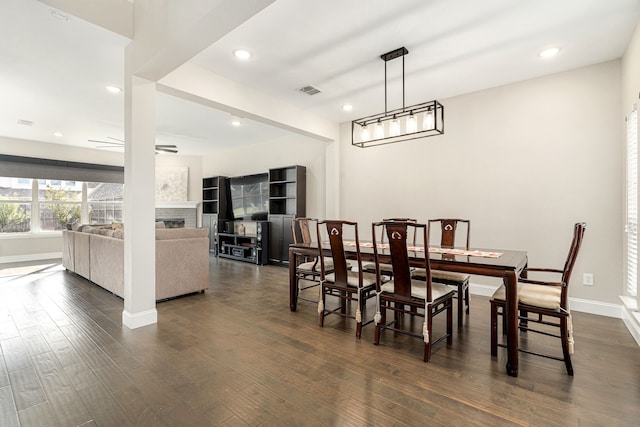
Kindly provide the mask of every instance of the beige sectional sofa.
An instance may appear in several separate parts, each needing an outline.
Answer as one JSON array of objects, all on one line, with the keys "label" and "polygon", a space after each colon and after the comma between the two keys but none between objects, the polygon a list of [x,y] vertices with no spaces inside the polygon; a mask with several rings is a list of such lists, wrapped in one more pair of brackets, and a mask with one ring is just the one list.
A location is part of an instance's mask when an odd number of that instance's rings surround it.
[{"label": "beige sectional sofa", "polygon": [[[157,228],[156,233],[156,301],[205,290],[209,288],[209,246],[208,229],[198,228]],[[84,277],[107,290],[121,297],[124,297],[124,244],[122,230],[112,230],[110,226],[85,226],[72,230],[63,230],[63,265],[66,269]]]}]

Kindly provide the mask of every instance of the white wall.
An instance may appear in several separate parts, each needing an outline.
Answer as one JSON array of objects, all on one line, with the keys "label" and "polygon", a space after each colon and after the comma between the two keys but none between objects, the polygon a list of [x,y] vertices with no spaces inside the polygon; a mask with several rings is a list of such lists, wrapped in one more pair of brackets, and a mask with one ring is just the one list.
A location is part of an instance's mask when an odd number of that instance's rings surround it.
[{"label": "white wall", "polygon": [[[340,214],[342,218],[356,220],[363,225],[385,217],[415,217],[422,221],[437,217],[460,217],[472,220],[471,244],[476,247],[528,250],[530,266],[562,267],[569,247],[574,222],[585,221],[588,225],[582,249],[575,268],[569,296],[609,303],[619,303],[618,296],[622,291],[622,215],[623,197],[621,133],[621,61],[613,61],[572,71],[504,86],[440,101],[445,105],[445,135],[364,149],[351,146],[349,122],[341,126],[340,161]],[[582,286],[582,272],[594,273],[595,285],[590,287]],[[497,283],[491,279],[473,278],[478,283]],[[361,230],[369,236],[370,225]]]},{"label": "white wall", "polygon": [[262,173],[267,173],[269,169],[294,165],[305,166],[307,183],[306,216],[325,218],[325,148],[327,144],[301,136],[290,136],[290,137],[269,141],[256,145],[223,151],[218,154],[203,157],[203,177],[224,176],[230,177]]}]

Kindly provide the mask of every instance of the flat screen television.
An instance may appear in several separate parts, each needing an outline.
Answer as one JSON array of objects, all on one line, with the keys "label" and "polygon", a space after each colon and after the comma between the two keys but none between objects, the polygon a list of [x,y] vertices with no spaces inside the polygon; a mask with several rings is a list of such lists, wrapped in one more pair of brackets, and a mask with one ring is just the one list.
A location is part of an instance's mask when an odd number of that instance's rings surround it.
[{"label": "flat screen television", "polygon": [[269,203],[269,188],[268,173],[250,175],[230,178],[231,205],[234,220],[251,220],[256,221],[263,220],[267,220]]}]

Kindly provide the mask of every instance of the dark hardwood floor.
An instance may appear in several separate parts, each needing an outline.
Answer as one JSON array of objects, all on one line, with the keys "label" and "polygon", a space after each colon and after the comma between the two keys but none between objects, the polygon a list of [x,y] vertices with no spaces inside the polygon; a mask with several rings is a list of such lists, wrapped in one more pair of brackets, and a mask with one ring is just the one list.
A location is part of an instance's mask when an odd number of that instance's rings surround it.
[{"label": "dark hardwood floor", "polygon": [[[636,426],[640,419],[640,350],[621,320],[574,312],[576,352],[573,358],[575,377],[566,376],[563,363],[521,353],[519,378],[505,375],[505,350],[501,348],[497,359],[490,357],[489,305],[486,297],[472,296],[470,313],[463,328],[455,333],[453,346],[436,345],[430,364],[423,364],[421,340],[385,332],[378,347],[373,345],[373,324],[364,327],[362,340],[355,339],[355,324],[330,315],[319,329],[315,303],[301,301],[295,314],[288,309],[287,269],[274,266],[261,266],[214,258],[211,262],[211,288],[204,294],[197,294],[157,304],[159,323],[131,331],[121,326],[123,301],[87,281],[64,270],[59,263],[8,265],[0,265],[0,426],[358,426],[427,425]],[[559,342],[529,333],[520,344],[560,352]],[[317,291],[308,290],[305,295],[315,300]],[[373,315],[371,301],[367,319]]]}]

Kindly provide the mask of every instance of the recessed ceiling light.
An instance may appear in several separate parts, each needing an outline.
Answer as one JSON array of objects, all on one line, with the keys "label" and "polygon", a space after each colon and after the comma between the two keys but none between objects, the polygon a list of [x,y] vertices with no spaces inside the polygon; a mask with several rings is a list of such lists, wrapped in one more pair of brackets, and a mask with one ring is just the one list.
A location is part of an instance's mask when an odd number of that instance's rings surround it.
[{"label": "recessed ceiling light", "polygon": [[353,107],[351,104],[345,104],[341,106],[342,110],[347,111],[352,111]]},{"label": "recessed ceiling light", "polygon": [[52,134],[56,137],[61,137],[64,135],[60,132],[55,132]]},{"label": "recessed ceiling light", "polygon": [[122,91],[123,90],[119,87],[112,85],[109,85],[105,86],[105,88],[106,90],[112,93],[121,93]]},{"label": "recessed ceiling light", "polygon": [[233,53],[235,57],[241,60],[246,60],[250,58],[251,57],[251,53],[249,51],[242,49],[236,49],[238,50],[234,50]]},{"label": "recessed ceiling light", "polygon": [[232,126],[237,127],[241,126],[241,121],[236,119],[231,122]]},{"label": "recessed ceiling light", "polygon": [[539,54],[539,56],[543,58],[550,58],[555,56],[560,52],[560,48],[556,47],[552,47],[542,50]]}]

